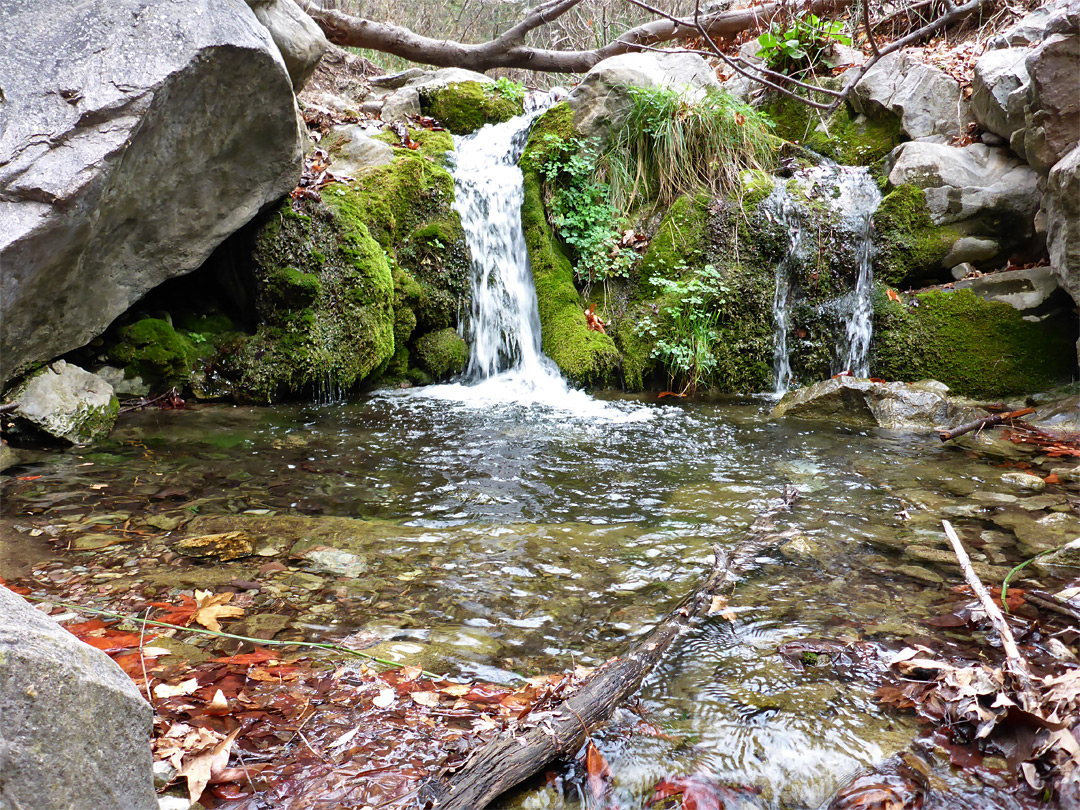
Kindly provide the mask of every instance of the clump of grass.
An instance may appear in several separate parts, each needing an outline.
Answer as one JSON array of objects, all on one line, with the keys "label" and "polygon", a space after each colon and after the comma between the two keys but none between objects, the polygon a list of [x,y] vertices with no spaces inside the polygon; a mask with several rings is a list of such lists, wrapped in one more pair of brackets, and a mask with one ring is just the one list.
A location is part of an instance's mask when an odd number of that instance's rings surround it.
[{"label": "clump of grass", "polygon": [[776,140],[770,131],[771,122],[754,108],[723,91],[711,90],[702,98],[695,100],[668,88],[632,88],[628,89],[632,100],[631,108],[605,154],[603,162],[612,202],[618,210],[628,211],[641,197],[666,207],[681,195],[707,188],[718,195],[734,191],[739,187],[739,176],[746,169],[769,169],[773,165]]}]

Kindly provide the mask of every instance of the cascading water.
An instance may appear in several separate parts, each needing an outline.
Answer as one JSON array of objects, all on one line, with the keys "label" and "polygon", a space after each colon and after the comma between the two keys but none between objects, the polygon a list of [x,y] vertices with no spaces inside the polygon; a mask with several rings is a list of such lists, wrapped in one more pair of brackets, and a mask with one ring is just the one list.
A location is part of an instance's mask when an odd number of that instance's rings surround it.
[{"label": "cascading water", "polygon": [[472,311],[469,325],[471,352],[465,379],[474,383],[507,372],[535,386],[562,382],[556,366],[542,354],[540,322],[520,214],[524,194],[522,175],[516,164],[527,139],[532,121],[546,107],[542,102],[524,115],[498,125],[488,126],[473,135],[455,139],[456,158],[453,170],[456,200],[453,206],[460,216],[472,256]]},{"label": "cascading water", "polygon": [[[797,173],[798,185],[810,197],[824,202],[837,216],[837,230],[844,235],[846,248],[852,251],[857,274],[856,285],[852,291],[836,301],[834,305],[843,324],[843,331],[836,345],[836,365],[833,372],[849,370],[858,377],[869,373],[869,349],[872,332],[871,296],[873,285],[872,256],[872,219],[881,198],[880,192],[865,168],[829,164],[810,168]],[[792,378],[788,341],[792,300],[792,278],[797,268],[810,258],[805,237],[809,216],[789,192],[785,181],[779,179],[765,206],[770,215],[789,235],[789,251],[776,266],[776,284],[773,304],[774,330],[774,365],[775,393],[780,396],[790,388]]]},{"label": "cascading water", "polygon": [[500,124],[485,126],[472,135],[455,138],[455,158],[451,169],[455,186],[455,210],[459,213],[472,258],[472,304],[469,323],[470,356],[462,384],[427,386],[421,396],[481,405],[491,404],[542,405],[578,416],[598,417],[609,420],[635,420],[651,418],[650,409],[622,407],[592,399],[586,393],[570,388],[554,362],[543,354],[538,307],[520,215],[524,194],[522,173],[516,164],[528,138],[531,124],[553,101],[548,95],[536,94],[527,97],[525,114]]}]

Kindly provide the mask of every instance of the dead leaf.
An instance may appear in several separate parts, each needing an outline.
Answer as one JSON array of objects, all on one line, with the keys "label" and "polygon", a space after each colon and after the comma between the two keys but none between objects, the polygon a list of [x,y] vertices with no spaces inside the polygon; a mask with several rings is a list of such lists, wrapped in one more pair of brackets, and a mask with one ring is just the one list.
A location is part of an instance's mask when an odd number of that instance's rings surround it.
[{"label": "dead leaf", "polygon": [[222,631],[218,619],[232,618],[241,616],[245,613],[242,608],[226,605],[234,597],[234,593],[214,594],[210,590],[203,591],[196,590],[195,595],[197,609],[193,615],[194,621],[212,631],[217,632]]},{"label": "dead leaf", "polygon": [[390,688],[382,688],[379,693],[372,701],[373,705],[379,708],[386,708],[393,704],[395,699],[395,691]]},{"label": "dead leaf", "polygon": [[193,693],[200,687],[197,678],[192,678],[177,684],[171,684],[161,683],[154,687],[153,694],[156,698],[165,699],[178,696],[189,695]]},{"label": "dead leaf", "polygon": [[409,695],[414,702],[422,706],[433,708],[438,706],[440,701],[438,692],[428,691],[413,692]]},{"label": "dead leaf", "polygon": [[240,731],[239,726],[224,739],[211,749],[203,751],[190,758],[185,759],[183,767],[177,775],[178,778],[182,776],[187,778],[190,802],[196,803],[216,772],[220,773],[227,768],[232,745]]},{"label": "dead leaf", "polygon": [[585,761],[589,787],[594,798],[599,799],[607,790],[612,778],[608,764],[591,740],[587,743]]},{"label": "dead leaf", "polygon": [[736,614],[728,607],[729,603],[726,597],[720,594],[714,594],[707,612],[708,617],[719,613],[721,617],[730,622],[734,623],[737,618]]}]

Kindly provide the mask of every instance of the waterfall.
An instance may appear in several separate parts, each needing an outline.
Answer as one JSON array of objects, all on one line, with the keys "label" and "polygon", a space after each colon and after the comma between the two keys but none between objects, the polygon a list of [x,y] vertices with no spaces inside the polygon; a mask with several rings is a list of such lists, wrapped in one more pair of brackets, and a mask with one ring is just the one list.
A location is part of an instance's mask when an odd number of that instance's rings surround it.
[{"label": "waterfall", "polygon": [[[836,345],[836,362],[833,373],[849,370],[858,377],[869,374],[869,349],[872,332],[871,296],[873,287],[872,254],[872,218],[881,199],[880,191],[865,168],[827,164],[796,172],[799,187],[831,210],[845,249],[851,250],[857,277],[854,290],[832,303],[843,324],[843,331]],[[778,396],[790,389],[792,377],[788,344],[792,298],[792,278],[804,263],[812,259],[805,237],[810,213],[789,193],[785,179],[777,178],[775,188],[763,204],[764,210],[789,236],[788,252],[776,265],[776,283],[773,302],[774,332],[774,390]]]},{"label": "waterfall", "polygon": [[555,365],[542,354],[540,321],[520,214],[524,196],[522,175],[516,164],[527,140],[531,124],[546,106],[542,102],[526,113],[498,125],[486,126],[470,136],[455,138],[455,162],[452,170],[455,186],[455,210],[459,213],[472,257],[472,304],[469,323],[470,357],[465,377],[473,383],[507,372],[535,386],[562,380]]}]

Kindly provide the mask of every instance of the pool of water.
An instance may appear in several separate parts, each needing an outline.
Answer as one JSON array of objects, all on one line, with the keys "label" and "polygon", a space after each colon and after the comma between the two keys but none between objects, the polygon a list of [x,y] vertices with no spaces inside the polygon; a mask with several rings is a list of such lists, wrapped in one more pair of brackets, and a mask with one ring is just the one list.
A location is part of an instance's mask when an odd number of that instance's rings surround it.
[{"label": "pool of water", "polygon": [[[941,443],[936,436],[770,420],[765,398],[665,403],[612,395],[591,400],[573,391],[523,405],[498,397],[465,396],[453,387],[379,393],[354,404],[257,408],[211,405],[125,414],[107,443],[41,458],[4,480],[4,548],[38,549],[0,567],[6,579],[36,570],[37,581],[112,605],[121,594],[164,596],[195,587],[220,588],[236,580],[260,582],[248,611],[273,614],[278,638],[364,639],[381,655],[490,680],[599,663],[651,628],[710,568],[713,545],[732,546],[755,517],[792,484],[803,496],[777,523],[796,537],[762,555],[730,596],[735,623],[716,618],[680,641],[646,683],[637,702],[617,715],[598,740],[613,770],[617,807],[642,807],[660,777],[697,773],[756,788],[758,805],[773,808],[816,807],[853,773],[907,748],[918,731],[914,719],[879,707],[872,695],[884,656],[928,632],[922,621],[939,615],[959,578],[939,525],[944,516],[954,522],[987,577],[998,575],[1029,555],[1001,514],[1077,522],[1075,490],[1020,493],[1001,481],[1005,458]],[[177,537],[240,528],[255,538],[255,556],[224,563],[195,561],[171,551]],[[822,638],[851,650],[843,666],[804,666],[780,654],[782,644]],[[508,800],[517,807],[572,807],[537,785]],[[980,793],[987,806],[1010,807],[1007,794]]]}]

